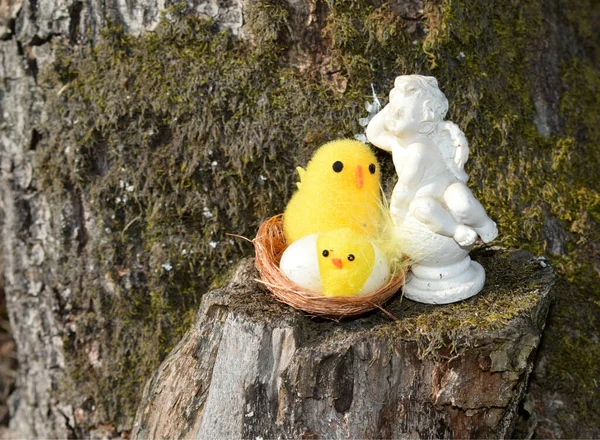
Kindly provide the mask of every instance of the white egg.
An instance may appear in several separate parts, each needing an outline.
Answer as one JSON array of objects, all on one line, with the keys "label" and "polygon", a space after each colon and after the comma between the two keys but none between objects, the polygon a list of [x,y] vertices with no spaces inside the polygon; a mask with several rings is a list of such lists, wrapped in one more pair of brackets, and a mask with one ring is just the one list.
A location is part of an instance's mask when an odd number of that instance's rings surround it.
[{"label": "white egg", "polygon": [[383,252],[379,248],[379,247],[372,243],[375,254],[375,259],[373,271],[358,294],[360,296],[368,295],[378,290],[387,284],[391,275],[389,265]]},{"label": "white egg", "polygon": [[280,268],[287,277],[297,285],[315,293],[323,293],[323,291],[319,269],[317,249],[317,240],[318,234],[311,234],[295,241],[285,250],[281,258],[280,264]]}]

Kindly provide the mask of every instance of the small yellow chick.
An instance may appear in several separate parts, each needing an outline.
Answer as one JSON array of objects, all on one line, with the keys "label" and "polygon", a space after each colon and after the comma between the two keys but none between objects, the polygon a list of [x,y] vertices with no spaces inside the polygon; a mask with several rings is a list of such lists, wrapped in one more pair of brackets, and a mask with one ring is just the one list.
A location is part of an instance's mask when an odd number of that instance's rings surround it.
[{"label": "small yellow chick", "polygon": [[327,143],[318,149],[308,164],[305,170],[298,166],[300,180],[297,191],[286,207],[283,220],[285,236],[288,244],[310,234],[326,232],[342,228],[348,228],[372,238],[376,235],[382,206],[380,190],[380,168],[373,152],[364,144],[355,140],[343,139]]},{"label": "small yellow chick", "polygon": [[390,268],[382,251],[361,234],[348,228],[317,234],[311,234],[296,241],[285,250],[281,259],[280,268],[285,275],[296,284],[310,291],[328,296],[347,296],[366,295],[374,292],[386,284],[390,277]]},{"label": "small yellow chick", "polygon": [[347,296],[362,295],[372,293],[384,285],[389,280],[390,270],[384,256],[365,236],[346,228],[320,234],[317,238],[317,249],[319,256],[319,269],[324,296]]}]

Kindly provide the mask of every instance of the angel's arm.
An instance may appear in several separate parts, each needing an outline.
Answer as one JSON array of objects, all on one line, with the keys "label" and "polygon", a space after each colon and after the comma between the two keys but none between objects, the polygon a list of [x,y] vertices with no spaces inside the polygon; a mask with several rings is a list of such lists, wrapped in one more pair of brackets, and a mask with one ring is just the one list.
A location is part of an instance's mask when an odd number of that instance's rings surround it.
[{"label": "angel's arm", "polygon": [[417,143],[413,143],[407,147],[402,155],[393,153],[394,163],[398,177],[398,181],[393,192],[393,202],[403,205],[408,205],[413,198],[418,186],[422,179],[426,168],[426,148],[423,144]]},{"label": "angel's arm", "polygon": [[384,124],[386,115],[389,110],[389,105],[382,109],[369,123],[366,130],[367,139],[376,146],[391,153],[393,146],[397,144],[397,140],[395,136],[387,131]]}]

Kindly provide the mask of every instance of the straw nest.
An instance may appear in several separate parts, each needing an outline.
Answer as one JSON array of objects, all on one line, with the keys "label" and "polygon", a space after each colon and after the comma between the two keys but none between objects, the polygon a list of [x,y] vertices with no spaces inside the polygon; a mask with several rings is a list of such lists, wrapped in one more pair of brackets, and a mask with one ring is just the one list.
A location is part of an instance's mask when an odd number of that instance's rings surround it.
[{"label": "straw nest", "polygon": [[286,242],[283,232],[283,214],[268,218],[260,227],[257,236],[253,241],[256,254],[255,264],[262,278],[258,281],[265,285],[279,301],[314,315],[335,318],[340,318],[359,315],[380,307],[399,290],[403,284],[406,272],[406,267],[395,275],[387,285],[372,294],[361,296],[335,297],[327,297],[306,290],[290,281],[282,272],[279,267],[279,263],[286,246]]}]

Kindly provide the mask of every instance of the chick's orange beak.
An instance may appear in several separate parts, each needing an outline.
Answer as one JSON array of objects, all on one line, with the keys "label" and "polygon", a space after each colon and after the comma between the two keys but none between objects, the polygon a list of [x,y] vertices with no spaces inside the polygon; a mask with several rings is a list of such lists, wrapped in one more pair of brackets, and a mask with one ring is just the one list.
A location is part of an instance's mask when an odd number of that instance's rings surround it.
[{"label": "chick's orange beak", "polygon": [[338,258],[334,258],[330,261],[339,269],[343,269],[341,268],[343,267],[342,260]]},{"label": "chick's orange beak", "polygon": [[358,165],[356,169],[356,185],[358,189],[361,189],[362,188],[364,184],[364,180],[363,169],[361,165]]}]

